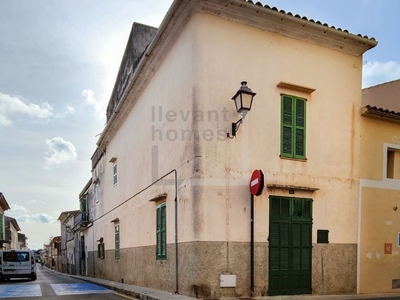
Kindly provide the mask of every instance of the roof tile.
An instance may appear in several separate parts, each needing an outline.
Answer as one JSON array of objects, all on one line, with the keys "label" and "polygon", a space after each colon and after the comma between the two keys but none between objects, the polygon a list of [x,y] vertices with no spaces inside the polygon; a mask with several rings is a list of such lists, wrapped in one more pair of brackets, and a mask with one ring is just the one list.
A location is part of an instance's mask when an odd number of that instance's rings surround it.
[{"label": "roof tile", "polygon": [[[286,15],[293,16],[293,17],[305,20],[315,23],[322,26],[326,26],[329,27],[329,26],[327,23],[323,23],[320,21],[319,20],[315,21],[313,19],[309,19],[305,16],[301,17],[299,14],[293,15],[294,14],[290,12],[286,12],[283,10],[279,10],[278,8],[274,7],[271,8],[269,5],[264,5],[264,8],[267,9],[273,10]],[[262,6],[262,3],[258,1],[258,2],[255,3],[251,0],[243,0],[241,1],[260,6]],[[376,41],[377,40],[373,37],[371,37],[371,38],[366,35],[356,34],[357,36],[361,37],[374,41]],[[348,33],[350,32],[346,29],[342,30],[343,29],[339,28],[336,29],[335,26],[330,26],[330,29],[331,28],[336,30]]]}]

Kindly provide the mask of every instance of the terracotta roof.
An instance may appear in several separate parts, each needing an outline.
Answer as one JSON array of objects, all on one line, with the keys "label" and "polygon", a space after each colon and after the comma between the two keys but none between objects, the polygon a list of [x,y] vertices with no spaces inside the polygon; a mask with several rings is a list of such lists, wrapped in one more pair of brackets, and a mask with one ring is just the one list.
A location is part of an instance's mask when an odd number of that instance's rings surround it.
[{"label": "terracotta roof", "polygon": [[68,217],[68,216],[77,214],[77,213],[81,211],[79,210],[75,210],[73,211],[67,211],[61,212],[60,216],[58,218],[59,221],[62,221]]},{"label": "terracotta roof", "polygon": [[59,242],[57,243],[61,242],[61,236],[56,236],[55,238],[54,236],[50,242],[50,244],[54,244],[55,242]]},{"label": "terracotta roof", "polygon": [[387,109],[383,108],[379,108],[375,106],[372,106],[368,105],[362,108],[362,115],[372,117],[379,118],[394,122],[400,122],[400,112],[391,111]]},{"label": "terracotta roof", "polygon": [[7,216],[5,216],[6,221],[8,219],[13,225],[16,230],[19,231],[21,230],[17,221],[15,218]]},{"label": "terracotta roof", "polygon": [[10,209],[10,207],[3,194],[0,191],[0,209],[1,207],[3,211],[5,211],[9,209]]},{"label": "terracotta roof", "polygon": [[[249,0],[238,0],[240,1],[252,4],[271,10],[281,13],[281,14],[290,16],[310,22],[333,29],[339,31],[347,33],[349,33],[350,32],[346,29],[342,30],[341,28],[337,28],[334,26],[330,26],[326,23],[322,23],[321,21],[316,21],[313,19],[309,19],[305,16],[300,16],[299,14],[295,14],[295,15],[291,12],[286,12],[283,10],[279,10],[278,8],[269,6],[270,5],[264,5],[260,2],[259,1],[255,3],[253,1]],[[367,35],[355,34],[358,36],[372,41],[376,41],[377,40],[373,37],[369,38]]]}]

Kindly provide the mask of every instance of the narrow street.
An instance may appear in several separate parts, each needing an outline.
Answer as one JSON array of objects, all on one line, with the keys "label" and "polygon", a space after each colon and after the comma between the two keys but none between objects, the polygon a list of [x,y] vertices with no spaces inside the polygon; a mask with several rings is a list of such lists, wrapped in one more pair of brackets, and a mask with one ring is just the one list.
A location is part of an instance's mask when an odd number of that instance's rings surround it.
[{"label": "narrow street", "polygon": [[38,265],[37,272],[37,280],[33,281],[22,279],[14,279],[10,281],[0,282],[0,299],[12,299],[16,300],[31,299],[76,299],[80,300],[93,299],[99,300],[106,299],[110,300],[125,299],[134,299],[116,293],[100,286],[78,280],[66,275],[58,274],[47,269],[43,269]]}]

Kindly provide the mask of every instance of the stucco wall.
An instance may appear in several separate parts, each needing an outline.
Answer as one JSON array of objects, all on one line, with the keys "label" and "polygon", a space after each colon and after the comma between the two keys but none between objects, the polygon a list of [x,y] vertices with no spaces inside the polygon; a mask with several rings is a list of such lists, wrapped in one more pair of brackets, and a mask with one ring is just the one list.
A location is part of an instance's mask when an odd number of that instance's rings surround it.
[{"label": "stucco wall", "polygon": [[[396,292],[399,291],[400,285],[394,289],[391,281],[400,279],[400,259],[399,242],[398,238],[400,225],[400,214],[398,210],[400,190],[378,189],[364,187],[362,190],[362,207],[361,230],[360,257],[360,293]],[[385,244],[390,244],[390,251],[385,254]]]},{"label": "stucco wall", "polygon": [[[400,193],[400,180],[387,178],[386,168],[387,164],[387,148],[400,149],[399,124],[378,119],[362,117],[362,137],[361,152],[363,160],[361,166],[360,217],[359,282],[359,293],[397,292],[400,288],[397,284],[393,285],[393,280],[400,279],[399,273],[400,255],[398,236],[400,225],[399,201]],[[390,244],[391,250],[385,255],[385,244]]]},{"label": "stucco wall", "polygon": [[[200,209],[205,222],[213,223],[213,215],[223,215],[226,222],[220,222],[218,227],[210,226],[203,229],[199,238],[203,240],[228,240],[243,241],[248,240],[248,215],[249,195],[233,193],[229,189],[248,186],[251,173],[254,169],[263,169],[266,184],[294,185],[319,188],[317,192],[310,194],[314,201],[314,227],[329,229],[331,243],[357,243],[357,209],[360,127],[358,115],[361,98],[361,79],[362,57],[356,57],[332,50],[208,15],[196,15],[192,21],[195,25],[202,59],[200,63],[202,73],[199,94],[202,100],[199,106],[203,111],[214,110],[220,112],[225,109],[229,112],[225,120],[221,112],[219,120],[206,120],[198,124],[201,131],[209,129],[213,132],[229,128],[231,122],[236,122],[240,117],[233,114],[234,104],[230,99],[239,87],[240,81],[247,80],[250,88],[256,93],[252,109],[241,126],[235,139],[211,140],[200,139],[203,176],[204,195]],[[307,137],[306,162],[280,158],[280,93],[286,93],[307,98]],[[316,91],[310,94],[276,87],[281,81],[312,88]],[[257,231],[265,231],[268,226],[268,217],[263,217],[257,224]],[[213,188],[221,182],[225,185],[221,195]],[[259,201],[267,201],[270,192],[266,188]],[[263,242],[266,235],[257,234],[256,241]],[[245,37],[245,42],[239,43],[238,37]],[[274,192],[288,195],[288,190]],[[208,189],[215,191],[207,193]]]},{"label": "stucco wall", "polygon": [[[355,244],[357,240],[357,211],[359,148],[360,125],[357,116],[360,107],[362,58],[353,56],[204,14],[197,14],[190,19],[176,42],[108,145],[104,161],[104,198],[101,205],[96,208],[96,220],[94,224],[94,240],[104,237],[106,253],[104,261],[95,258],[94,274],[98,276],[114,280],[173,291],[174,265],[173,248],[175,219],[175,183],[173,173],[157,184],[149,187],[156,179],[175,168],[178,173],[178,195],[177,208],[180,270],[179,283],[180,293],[202,297],[245,296],[249,294],[249,260],[248,255],[250,198],[248,186],[251,173],[255,168],[264,170],[267,184],[292,185],[317,188],[317,192],[296,190],[295,196],[313,198],[313,242],[316,243],[316,229],[329,229],[331,245],[326,249],[331,253],[342,244]],[[281,92],[307,98],[307,161],[297,161],[279,158]],[[354,290],[354,265],[348,262],[354,260],[354,246],[349,246],[349,252],[335,260],[326,260],[330,265],[342,260],[341,278],[338,269],[326,267],[332,281],[315,290],[336,293]],[[252,111],[248,114],[235,139],[226,139],[226,133],[231,124],[240,118],[233,113],[234,105],[230,99],[239,87],[242,80],[247,80],[250,88],[257,92]],[[256,199],[256,227],[255,238],[259,248],[266,250],[269,220],[268,199],[270,195],[289,195],[288,189],[265,189],[263,194]],[[168,261],[156,261],[154,248],[156,240],[156,203],[150,199],[166,192]],[[256,269],[256,295],[266,294],[268,279],[267,252],[255,259],[263,269]],[[218,288],[220,274],[234,274],[238,276],[238,287],[233,289]],[[121,260],[114,261],[114,222],[117,218],[120,225]],[[315,88],[312,94],[276,87],[280,81]],[[118,184],[113,186],[113,164],[108,162],[114,157],[118,160]],[[313,257],[313,265],[318,269],[320,255],[317,251]]]}]

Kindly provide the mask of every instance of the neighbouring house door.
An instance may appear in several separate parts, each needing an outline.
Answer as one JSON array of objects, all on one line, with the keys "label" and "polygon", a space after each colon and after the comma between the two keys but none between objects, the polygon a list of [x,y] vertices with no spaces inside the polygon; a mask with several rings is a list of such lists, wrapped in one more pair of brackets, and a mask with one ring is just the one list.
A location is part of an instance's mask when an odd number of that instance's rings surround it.
[{"label": "neighbouring house door", "polygon": [[270,196],[269,235],[269,280],[268,295],[285,295],[308,294],[312,292],[311,284],[312,270],[312,199]]},{"label": "neighbouring house door", "polygon": [[84,236],[81,236],[80,247],[80,266],[81,264],[80,272],[81,270],[80,275],[86,276],[86,251],[85,240]]}]

